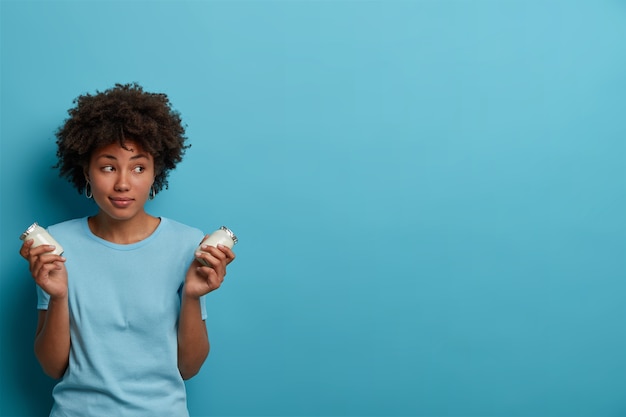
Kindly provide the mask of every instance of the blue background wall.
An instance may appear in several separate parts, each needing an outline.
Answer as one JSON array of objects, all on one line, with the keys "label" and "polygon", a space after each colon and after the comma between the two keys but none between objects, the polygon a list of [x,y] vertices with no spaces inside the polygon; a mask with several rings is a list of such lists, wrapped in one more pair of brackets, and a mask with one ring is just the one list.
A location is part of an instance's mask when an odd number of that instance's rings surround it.
[{"label": "blue background wall", "polygon": [[148,89],[167,93],[186,121],[193,148],[170,179],[170,188],[151,202],[148,210],[210,231],[225,223],[242,238],[224,286],[209,296],[209,329],[213,350],[200,375],[188,383],[190,411],[195,416],[626,416],[626,117],[626,1],[559,1],[415,1],[59,2],[1,1],[1,192],[0,415],[47,416],[52,382],[41,372],[31,352],[36,317],[34,285],[18,252],[18,236],[34,219],[45,225],[93,213],[96,208],[62,181],[50,167],[55,163],[54,133],[77,95],[107,88],[118,82],[138,81]]}]

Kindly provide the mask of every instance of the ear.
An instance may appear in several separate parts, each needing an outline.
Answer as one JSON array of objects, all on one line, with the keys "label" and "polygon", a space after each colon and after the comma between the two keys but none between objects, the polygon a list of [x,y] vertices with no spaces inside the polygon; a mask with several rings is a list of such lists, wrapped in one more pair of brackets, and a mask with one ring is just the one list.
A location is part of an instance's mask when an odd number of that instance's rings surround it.
[{"label": "ear", "polygon": [[86,167],[88,166],[84,167],[83,172],[85,179],[88,183],[89,179],[89,176],[88,167]]}]

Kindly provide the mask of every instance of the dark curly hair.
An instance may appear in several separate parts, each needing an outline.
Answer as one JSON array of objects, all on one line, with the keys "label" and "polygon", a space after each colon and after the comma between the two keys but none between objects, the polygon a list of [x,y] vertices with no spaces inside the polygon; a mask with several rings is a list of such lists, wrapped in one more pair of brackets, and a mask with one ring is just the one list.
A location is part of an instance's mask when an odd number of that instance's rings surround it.
[{"label": "dark curly hair", "polygon": [[186,137],[180,114],[172,108],[168,98],[165,94],[145,92],[141,86],[136,83],[130,84],[117,84],[113,87],[102,92],[96,91],[96,95],[84,94],[74,100],[75,107],[68,110],[69,117],[56,133],[58,163],[54,166],[60,170],[60,176],[69,180],[81,194],[86,186],[84,169],[88,166],[91,154],[95,149],[117,142],[125,148],[125,140],[132,140],[141,145],[145,151],[151,154],[154,160],[155,172],[154,189],[157,193],[168,186],[167,177],[169,173],[181,160],[186,150],[191,145],[185,145]]}]

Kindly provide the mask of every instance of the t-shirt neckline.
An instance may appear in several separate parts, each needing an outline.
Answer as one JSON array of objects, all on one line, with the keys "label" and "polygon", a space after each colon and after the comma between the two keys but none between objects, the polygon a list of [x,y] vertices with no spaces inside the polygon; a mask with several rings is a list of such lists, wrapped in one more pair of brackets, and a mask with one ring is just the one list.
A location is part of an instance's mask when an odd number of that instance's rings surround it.
[{"label": "t-shirt neckline", "polygon": [[89,227],[88,220],[89,216],[87,216],[82,219],[82,225],[85,233],[93,240],[103,245],[116,250],[125,251],[129,251],[138,249],[148,244],[155,239],[161,231],[167,221],[167,219],[163,217],[159,217],[160,221],[155,230],[147,237],[141,241],[129,244],[119,244],[111,242],[101,238],[93,233]]}]

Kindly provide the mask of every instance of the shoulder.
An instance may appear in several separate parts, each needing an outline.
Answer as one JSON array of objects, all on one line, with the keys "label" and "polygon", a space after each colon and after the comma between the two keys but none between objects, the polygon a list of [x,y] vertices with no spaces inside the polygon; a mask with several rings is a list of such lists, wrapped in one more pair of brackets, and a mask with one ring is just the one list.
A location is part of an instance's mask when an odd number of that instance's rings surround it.
[{"label": "shoulder", "polygon": [[87,217],[82,218],[72,219],[51,225],[46,228],[49,233],[67,250],[72,246],[78,245],[79,246],[85,244],[86,240],[89,240],[90,233],[87,224]]},{"label": "shoulder", "polygon": [[187,237],[187,236],[194,239],[201,239],[205,234],[199,229],[179,222],[165,217],[161,217],[161,228],[163,233],[174,234],[182,238]]},{"label": "shoulder", "polygon": [[199,229],[161,216],[161,222],[157,230],[149,239],[151,253],[159,253],[161,258],[166,259],[177,258],[183,260],[186,268],[192,260],[195,249],[199,244],[204,236],[203,232]]},{"label": "shoulder", "polygon": [[83,230],[84,224],[86,224],[87,218],[86,217],[82,218],[72,219],[48,226],[47,228],[50,233],[59,232],[65,233],[80,232]]}]

